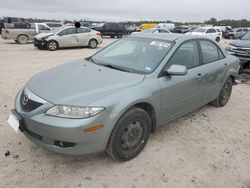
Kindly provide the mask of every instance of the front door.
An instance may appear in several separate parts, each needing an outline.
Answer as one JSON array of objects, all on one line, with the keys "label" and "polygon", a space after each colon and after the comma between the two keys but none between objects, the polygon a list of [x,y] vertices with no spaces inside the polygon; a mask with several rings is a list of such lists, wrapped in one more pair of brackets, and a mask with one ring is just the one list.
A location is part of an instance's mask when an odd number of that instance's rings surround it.
[{"label": "front door", "polygon": [[183,65],[187,67],[188,71],[187,75],[177,76],[164,76],[159,78],[159,83],[161,90],[160,94],[161,96],[161,116],[160,120],[161,124],[166,122],[169,120],[174,118],[202,105],[204,103],[204,99],[202,95],[202,92],[206,86],[204,86],[203,81],[203,70],[200,64],[200,58],[198,44],[195,40],[186,42],[179,47],[171,58],[166,65],[167,68],[174,64],[179,65]]},{"label": "front door", "polygon": [[76,28],[68,28],[64,30],[63,30],[58,37],[57,41],[58,41],[60,47],[70,47],[77,46]]}]

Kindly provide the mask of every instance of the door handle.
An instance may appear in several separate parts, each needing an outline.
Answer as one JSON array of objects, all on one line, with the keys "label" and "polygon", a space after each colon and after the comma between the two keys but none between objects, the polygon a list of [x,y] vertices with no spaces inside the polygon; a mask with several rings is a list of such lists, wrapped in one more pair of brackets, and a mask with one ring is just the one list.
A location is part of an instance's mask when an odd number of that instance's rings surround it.
[{"label": "door handle", "polygon": [[198,73],[196,77],[196,79],[201,79],[204,75],[205,74],[199,73]]}]

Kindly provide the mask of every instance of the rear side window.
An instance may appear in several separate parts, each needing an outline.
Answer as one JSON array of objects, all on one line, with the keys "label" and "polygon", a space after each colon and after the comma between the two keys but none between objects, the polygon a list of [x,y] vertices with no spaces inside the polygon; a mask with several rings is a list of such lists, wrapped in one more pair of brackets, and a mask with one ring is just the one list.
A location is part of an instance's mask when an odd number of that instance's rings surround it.
[{"label": "rear side window", "polygon": [[80,33],[86,33],[90,32],[90,30],[86,28],[81,28],[77,29],[77,32]]},{"label": "rear side window", "polygon": [[50,27],[61,27],[63,25],[56,23],[48,23],[46,24]]},{"label": "rear side window", "polygon": [[167,67],[169,67],[174,64],[177,65],[183,65],[187,67],[189,69],[194,67],[199,66],[200,63],[199,58],[199,53],[198,46],[196,41],[191,41],[183,44],[179,47],[171,58],[169,62],[168,60]]},{"label": "rear side window", "polygon": [[209,41],[207,41],[203,40],[205,41],[200,41],[201,50],[203,58],[203,63],[206,64],[212,62],[217,61],[224,58],[224,55],[223,54],[216,45]]},{"label": "rear side window", "polygon": [[38,29],[41,30],[51,30],[49,28],[43,25],[38,25]]}]

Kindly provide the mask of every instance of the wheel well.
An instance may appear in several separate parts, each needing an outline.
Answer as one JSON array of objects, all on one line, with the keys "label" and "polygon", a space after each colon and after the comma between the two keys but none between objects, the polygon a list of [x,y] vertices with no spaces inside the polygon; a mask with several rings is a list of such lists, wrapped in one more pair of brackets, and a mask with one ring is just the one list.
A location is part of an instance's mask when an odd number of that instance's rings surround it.
[{"label": "wheel well", "polygon": [[48,41],[47,42],[47,43],[51,41],[53,41],[57,43],[58,48],[59,48],[59,44],[56,40],[52,39]]},{"label": "wheel well", "polygon": [[19,36],[23,35],[27,37],[29,41],[29,36],[25,34],[20,34],[17,36],[17,40]]},{"label": "wheel well", "polygon": [[233,83],[235,83],[235,77],[232,75],[228,76],[230,77]]},{"label": "wheel well", "polygon": [[151,132],[154,133],[156,128],[156,113],[154,108],[151,104],[147,103],[139,103],[135,105],[134,106],[142,109],[148,113],[151,118],[152,121]]},{"label": "wheel well", "polygon": [[91,40],[95,40],[97,43],[98,45],[98,41],[94,38],[92,38],[89,40],[89,44]]}]

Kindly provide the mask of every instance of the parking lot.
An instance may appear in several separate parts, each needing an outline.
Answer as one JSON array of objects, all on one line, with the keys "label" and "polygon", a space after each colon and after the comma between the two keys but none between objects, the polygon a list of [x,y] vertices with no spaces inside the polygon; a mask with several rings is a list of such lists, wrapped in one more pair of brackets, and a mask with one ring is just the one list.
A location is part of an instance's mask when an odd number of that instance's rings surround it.
[{"label": "parking lot", "polygon": [[[53,52],[35,49],[33,44],[19,45],[14,42],[0,39],[0,157],[0,187],[101,187],[105,188],[112,187],[129,187],[134,188],[143,187],[158,187],[199,188],[203,187],[220,188],[250,188],[250,127],[249,123],[250,101],[250,82],[234,86],[231,98],[226,106],[222,108],[207,105],[162,127],[152,134],[146,147],[140,155],[133,160],[123,163],[115,162],[103,153],[76,157],[60,155],[41,148],[32,143],[21,133],[16,134],[6,122],[14,101],[16,94],[34,74],[67,62],[87,57],[114,41],[116,39],[104,38],[104,42],[97,49],[81,48],[61,49]],[[223,46],[226,41],[220,42]]]}]

